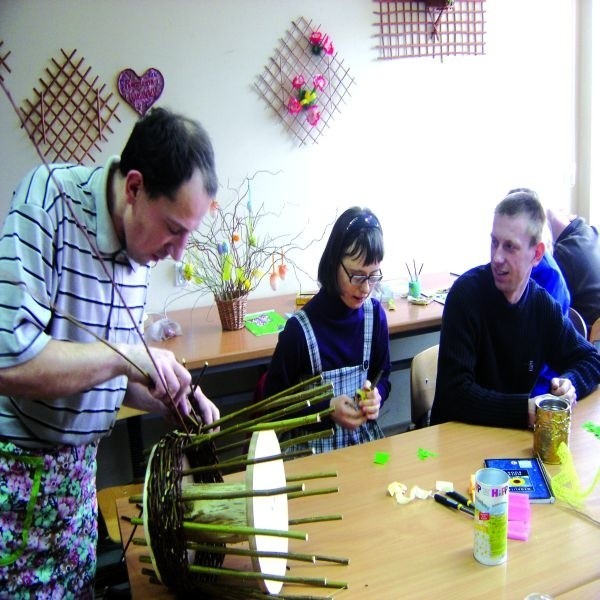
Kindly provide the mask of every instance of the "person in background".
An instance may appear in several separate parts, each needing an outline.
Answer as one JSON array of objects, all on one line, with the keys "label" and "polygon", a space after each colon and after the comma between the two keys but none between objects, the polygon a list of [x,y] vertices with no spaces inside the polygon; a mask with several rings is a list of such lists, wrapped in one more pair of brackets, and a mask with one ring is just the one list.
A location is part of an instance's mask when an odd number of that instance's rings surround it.
[{"label": "person in background", "polygon": [[169,415],[188,415],[193,407],[205,423],[211,423],[220,416],[217,407],[199,390],[191,397],[191,376],[170,351],[144,347],[138,331],[143,319],[150,265],[167,257],[181,258],[189,233],[198,227],[217,189],[213,147],[204,129],[196,122],[160,108],[149,111],[135,125],[120,157],[111,157],[103,168],[68,164],[43,165],[31,171],[16,188],[0,239],[0,431],[0,598],[93,598],[97,540],[96,451],[99,440],[111,432],[121,404]]},{"label": "person in background", "polygon": [[515,192],[506,197],[496,206],[491,235],[491,262],[472,269],[455,281],[446,299],[441,328],[436,391],[431,416],[432,425],[452,420],[492,426],[520,428],[532,427],[535,420],[535,397],[531,393],[542,367],[545,363],[561,375],[552,379],[549,393],[564,397],[572,403],[593,391],[600,381],[600,357],[595,348],[578,334],[570,320],[563,315],[560,305],[543,289],[530,278],[531,270],[543,257],[545,248],[541,239],[545,216],[540,201],[525,192]]},{"label": "person in background", "polygon": [[564,276],[570,291],[572,300],[572,307],[582,315],[589,331],[594,323],[600,316],[600,238],[596,228],[587,224],[583,218],[568,214],[564,211],[555,211],[547,209],[547,217],[553,239],[554,257]]},{"label": "person in background", "polygon": [[[552,255],[552,236],[548,225],[544,222],[542,237],[545,247],[544,253],[539,263],[532,268],[531,278],[551,295],[560,304],[563,315],[568,316],[571,299],[567,284],[559,267]],[[532,396],[540,395],[549,391],[551,379],[559,375],[547,365],[543,365],[535,385],[531,393]],[[529,188],[518,188],[509,190],[508,194],[519,192],[530,194],[534,199],[539,200],[537,193]]]},{"label": "person in background", "polygon": [[[380,408],[390,393],[389,373],[391,369],[387,320],[384,310],[379,301],[371,297],[372,289],[383,279],[380,266],[384,253],[382,228],[377,218],[369,209],[354,207],[343,212],[335,223],[318,266],[318,278],[321,288],[309,302],[289,319],[280,335],[264,383],[264,395],[268,397],[320,372],[324,380],[333,383],[334,396],[328,403],[334,410],[330,417],[308,430],[334,428],[334,435],[309,442],[315,452],[323,452],[380,438],[384,436],[377,422]],[[366,393],[364,399],[355,402],[356,391],[362,388]],[[317,412],[327,407],[316,405],[309,412]],[[371,382],[376,381],[376,386],[371,390]]]}]

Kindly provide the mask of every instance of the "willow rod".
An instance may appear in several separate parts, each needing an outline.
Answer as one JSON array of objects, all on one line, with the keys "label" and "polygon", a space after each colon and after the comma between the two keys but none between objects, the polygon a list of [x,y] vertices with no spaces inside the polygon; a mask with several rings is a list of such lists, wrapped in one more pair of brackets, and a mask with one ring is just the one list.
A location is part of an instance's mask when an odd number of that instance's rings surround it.
[{"label": "willow rod", "polygon": [[273,574],[251,572],[245,571],[238,571],[233,569],[208,567],[196,565],[189,565],[188,568],[191,572],[218,575],[231,576],[235,578],[253,579],[277,581],[287,583],[296,583],[316,586],[321,587],[343,589],[348,587],[346,582],[329,581],[325,578],[317,578],[290,576],[281,576]]},{"label": "willow rod", "polygon": [[266,462],[270,462],[276,460],[287,460],[312,454],[312,450],[302,450],[292,453],[274,455],[253,459],[248,459],[243,457],[239,459],[232,459],[225,462],[208,465],[187,469],[182,471],[182,475],[187,475],[210,472],[213,471],[219,471],[251,465],[261,464]]},{"label": "willow rod", "polygon": [[[227,554],[243,556],[266,556],[272,554],[275,559],[280,553],[285,557],[286,553],[268,552],[255,552],[248,550],[207,546],[200,544],[192,544],[187,547],[192,550],[211,552],[221,554]],[[279,594],[273,596],[269,594],[264,594],[258,590],[254,590],[245,586],[235,586],[242,595],[238,597],[244,600],[250,598],[277,598],[281,599],[286,598],[290,600],[324,600],[323,596],[313,596],[295,595],[291,596]],[[293,560],[304,562],[329,562],[344,565],[348,565],[350,561],[346,558],[339,558],[334,556],[312,555],[305,555],[308,561],[303,561],[303,559],[298,557],[298,553],[290,552],[286,554]],[[213,590],[219,594],[214,597],[225,598],[224,593],[234,593],[230,590],[225,591],[224,587],[230,587],[222,584],[215,586],[209,583],[203,583],[197,588],[204,591]],[[142,567],[141,573],[154,579],[154,581],[158,581],[154,570]],[[148,555],[143,555],[138,558],[140,562],[146,564],[152,564],[152,559]],[[347,583],[343,586],[334,586],[340,589],[347,589]],[[307,583],[314,585],[311,581],[303,579],[302,583]],[[287,583],[295,583],[287,579]],[[273,579],[269,575],[266,579]]]},{"label": "willow rod", "polygon": [[[281,450],[291,447],[307,443],[311,441],[323,438],[330,437],[334,435],[333,429],[326,429],[305,435],[300,436],[284,441],[280,441],[280,446]],[[220,445],[218,449],[218,453],[225,453],[238,448],[248,446],[248,439],[242,439],[229,444]]]},{"label": "willow rod", "polygon": [[281,552],[271,551],[264,551],[233,547],[234,546],[215,546],[192,542],[188,542],[186,546],[189,550],[219,554],[228,555],[273,558],[282,558],[315,564],[317,559],[315,555],[304,553]]},{"label": "willow rod", "polygon": [[323,381],[321,373],[302,381],[286,389],[276,393],[265,399],[265,401],[274,400],[291,393],[295,393],[296,390],[299,390],[318,382],[322,382]]},{"label": "willow rod", "polygon": [[315,490],[310,490],[303,492],[292,493],[288,495],[288,499],[295,499],[309,496],[329,494],[332,493],[336,493],[340,490],[336,486],[331,488],[323,488]]},{"label": "willow rod", "polygon": [[136,546],[146,546],[148,545],[146,540],[145,538],[135,537],[132,540],[132,544]]},{"label": "willow rod", "polygon": [[308,534],[304,532],[300,532],[285,530],[280,530],[242,526],[233,526],[209,524],[185,521],[184,519],[183,524],[183,530],[195,532],[202,532],[219,533],[252,536],[261,535],[275,537],[280,537],[292,539],[296,539],[306,541],[308,540]]},{"label": "willow rod", "polygon": [[[326,399],[331,397],[331,393],[327,392],[311,398],[310,402],[307,405],[307,400],[285,407],[277,411],[263,415],[247,421],[233,425],[220,431],[214,431],[211,433],[198,435],[195,440],[191,442],[191,445],[201,443],[207,439],[214,440],[238,432],[253,430],[252,427],[263,425],[266,419],[278,418],[287,414],[295,412],[314,403],[316,404]],[[220,426],[219,422],[213,422],[210,429],[213,429]],[[274,429],[272,426],[267,429]],[[297,417],[301,419],[305,417]]]},{"label": "willow rod", "polygon": [[324,478],[330,478],[337,477],[337,472],[333,471],[331,472],[319,472],[300,475],[286,475],[286,482],[291,482],[317,479]]},{"label": "willow rod", "polygon": [[[266,536],[296,539],[307,541],[308,534],[301,532],[277,530],[239,526],[234,526],[210,524],[200,523],[183,520],[183,529],[188,531],[195,532],[219,533],[246,536],[262,535]],[[132,518],[131,523],[135,525],[143,525],[143,519],[139,518]]]},{"label": "willow rod", "polygon": [[333,429],[324,429],[316,432],[300,436],[287,440],[280,442],[280,447],[282,450],[298,445],[304,444],[314,440],[320,439],[328,437],[332,437],[334,433]]},{"label": "willow rod", "polygon": [[227,429],[206,434],[190,436],[190,442],[184,449],[186,450],[192,446],[197,445],[236,433],[262,431],[272,429],[283,431],[309,425],[315,423],[320,422],[321,417],[330,414],[333,410],[332,406],[327,409],[318,413],[314,413],[300,417],[291,418],[282,421],[268,422],[264,423],[262,418],[234,425]]},{"label": "willow rod", "polygon": [[[248,413],[254,412],[258,410],[263,409],[271,404],[276,400],[295,395],[297,390],[301,390],[307,386],[322,380],[322,376],[318,375],[317,376],[295,385],[275,395],[258,402],[242,408],[227,415],[212,423],[201,428],[201,432],[212,429],[214,426],[218,427],[230,420]],[[327,388],[332,388],[330,383],[317,386],[309,389],[304,392],[310,394],[316,390],[322,391]]]},{"label": "willow rod", "polygon": [[342,515],[338,514],[334,515],[323,515],[293,519],[288,520],[288,525],[292,526],[305,524],[310,523],[330,521],[342,520]]},{"label": "willow rod", "polygon": [[296,401],[309,400],[322,393],[333,394],[333,389],[330,383],[326,383],[291,394],[289,393],[276,399],[268,398],[250,406],[255,407],[264,401],[265,406],[261,407],[262,411],[267,411],[277,407],[284,406]]},{"label": "willow rod", "polygon": [[[192,486],[188,488],[183,488],[181,492],[183,502],[202,500],[220,500],[235,499],[253,497],[265,497],[300,492],[304,491],[304,484],[299,484],[279,488],[267,489],[247,489],[236,491],[202,491],[196,486]],[[143,495],[129,496],[129,503],[138,503],[143,501]],[[207,484],[209,485],[218,486],[218,484]]]},{"label": "willow rod", "polygon": [[[144,575],[150,577],[154,582],[158,583],[158,579],[154,570],[146,568],[142,568],[141,571],[142,575]],[[142,562],[146,562],[146,560],[142,560],[142,558],[146,559],[146,558],[150,559],[150,557],[140,557],[140,561]]]},{"label": "willow rod", "polygon": [[[202,582],[194,586],[194,591],[200,593],[209,594],[209,598],[219,598],[219,600],[240,600],[263,599],[274,598],[280,600],[287,598],[295,600],[322,600],[322,597],[308,596],[283,596],[279,594],[273,596],[263,592],[258,589],[253,589],[244,584],[234,581],[229,583],[212,584],[207,582]],[[140,562],[147,564],[152,564],[149,556],[140,557]],[[156,579],[156,574],[148,569],[142,569],[142,573],[149,574]],[[269,576],[268,579],[273,579]]]},{"label": "willow rod", "polygon": [[192,489],[182,489],[182,501],[205,500],[217,500],[256,497],[264,497],[288,494],[289,493],[304,491],[304,484],[269,489],[252,489],[226,493],[212,492],[207,492],[191,493]]},{"label": "willow rod", "polygon": [[276,430],[278,432],[283,432],[321,422],[323,417],[327,416],[333,412],[335,408],[331,407],[317,413],[314,413],[301,417],[292,418],[280,421],[274,421],[256,424],[249,429],[252,431],[262,431],[272,429]]}]

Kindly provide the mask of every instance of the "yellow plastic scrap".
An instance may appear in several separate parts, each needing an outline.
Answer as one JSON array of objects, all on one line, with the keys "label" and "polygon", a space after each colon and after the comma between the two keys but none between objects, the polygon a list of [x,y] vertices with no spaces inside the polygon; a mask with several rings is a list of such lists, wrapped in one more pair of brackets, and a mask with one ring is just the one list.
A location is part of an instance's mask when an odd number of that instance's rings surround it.
[{"label": "yellow plastic scrap", "polygon": [[574,463],[572,455],[567,445],[562,441],[557,450],[557,454],[561,462],[561,467],[559,472],[551,478],[551,485],[553,493],[558,500],[562,500],[575,507],[580,507],[583,503],[586,497],[593,491],[600,480],[600,468],[598,471],[590,487],[586,491],[582,490],[579,478]]},{"label": "yellow plastic scrap", "polygon": [[425,490],[416,485],[411,486],[410,491],[406,485],[398,481],[394,481],[388,485],[387,490],[389,495],[395,498],[398,504],[406,504],[417,498],[423,500],[433,495],[431,491]]}]

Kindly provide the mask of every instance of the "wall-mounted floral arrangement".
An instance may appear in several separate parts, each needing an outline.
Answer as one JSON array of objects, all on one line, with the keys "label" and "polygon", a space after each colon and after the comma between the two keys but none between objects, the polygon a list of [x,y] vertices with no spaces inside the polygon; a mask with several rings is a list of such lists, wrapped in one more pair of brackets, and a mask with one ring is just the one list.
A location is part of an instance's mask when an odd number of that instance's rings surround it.
[{"label": "wall-mounted floral arrangement", "polygon": [[378,7],[374,12],[379,19],[376,23],[379,55],[379,59],[393,59],[425,56],[440,57],[455,55],[473,55],[485,53],[485,0],[374,0]]},{"label": "wall-mounted floral arrangement", "polygon": [[335,50],[332,38],[321,26],[316,26],[310,21],[302,17],[292,23],[276,50],[255,82],[255,87],[260,95],[282,120],[288,131],[299,139],[301,144],[316,142],[336,112],[340,112],[340,104],[345,101],[354,82],[343,62]]}]

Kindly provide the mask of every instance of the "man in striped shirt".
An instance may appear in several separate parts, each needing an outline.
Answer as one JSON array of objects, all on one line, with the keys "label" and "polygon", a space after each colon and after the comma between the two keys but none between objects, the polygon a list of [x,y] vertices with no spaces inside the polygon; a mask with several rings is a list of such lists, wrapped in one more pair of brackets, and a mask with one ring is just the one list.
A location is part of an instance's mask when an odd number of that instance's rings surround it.
[{"label": "man in striped shirt", "polygon": [[[110,433],[121,404],[165,414],[190,412],[190,375],[171,352],[157,348],[146,349],[140,337],[150,265],[165,258],[181,259],[189,234],[198,227],[218,189],[213,149],[208,135],[198,123],[164,109],[153,109],[137,122],[120,157],[111,157],[103,168],[66,164],[45,165],[30,172],[17,188],[0,239],[0,495],[0,598],[60,597],[93,598],[96,536],[95,459],[98,440]],[[205,422],[212,423],[220,415],[214,404],[198,389],[192,403]]]}]

